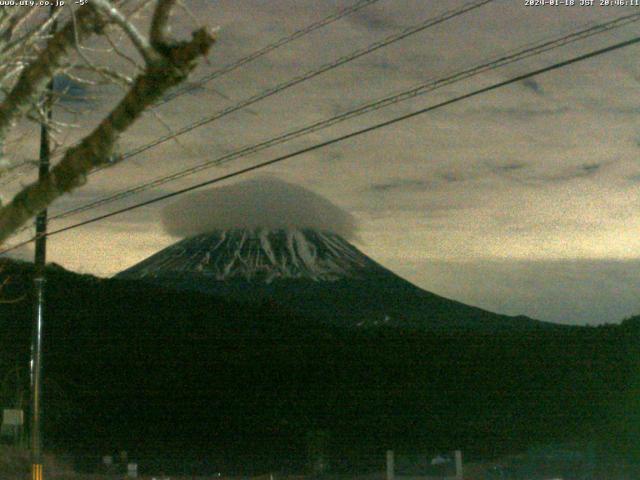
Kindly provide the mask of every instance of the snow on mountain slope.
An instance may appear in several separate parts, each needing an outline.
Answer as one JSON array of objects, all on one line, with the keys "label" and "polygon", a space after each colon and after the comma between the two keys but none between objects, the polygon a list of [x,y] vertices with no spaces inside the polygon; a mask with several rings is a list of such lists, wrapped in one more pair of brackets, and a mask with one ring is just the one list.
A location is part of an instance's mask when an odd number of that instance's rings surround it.
[{"label": "snow on mountain slope", "polygon": [[223,297],[244,303],[275,303],[299,317],[351,328],[371,327],[400,328],[436,331],[495,331],[546,328],[543,323],[523,317],[509,317],[464,304],[422,289],[375,262],[348,242],[356,233],[357,222],[353,216],[323,197],[303,187],[274,178],[258,178],[191,194],[163,209],[162,221],[167,233],[182,240],[116,275],[117,279],[147,282],[174,290],[177,294],[193,291]]},{"label": "snow on mountain slope", "polygon": [[337,234],[306,229],[231,229],[187,238],[167,248],[118,275],[127,278],[151,278],[169,273],[182,274],[197,274],[220,281],[235,279],[267,283],[282,279],[305,279],[317,282],[334,281],[347,277],[356,277],[364,268],[382,268]]},{"label": "snow on mountain slope", "polygon": [[496,314],[444,298],[415,286],[372,260],[339,235],[320,230],[296,228],[234,228],[200,234],[184,239],[120,273],[115,277],[126,280],[140,280],[181,291],[196,291],[230,298],[243,302],[273,301],[300,315],[343,326],[358,327],[384,326],[431,330],[454,330],[497,331],[506,329],[539,328],[543,323],[522,317],[514,318]]}]

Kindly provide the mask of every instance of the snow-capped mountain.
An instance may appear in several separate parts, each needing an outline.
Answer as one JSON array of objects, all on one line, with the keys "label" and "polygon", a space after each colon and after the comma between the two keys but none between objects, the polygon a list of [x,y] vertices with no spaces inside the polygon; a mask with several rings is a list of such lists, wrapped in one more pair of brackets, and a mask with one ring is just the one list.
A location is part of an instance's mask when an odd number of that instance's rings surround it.
[{"label": "snow-capped mountain", "polygon": [[337,234],[310,229],[245,229],[237,228],[196,235],[182,240],[118,274],[116,278],[141,280],[181,290],[193,290],[250,302],[274,302],[295,313],[327,322],[353,327],[390,326],[433,330],[451,329],[478,330],[531,329],[550,325],[523,317],[510,317],[496,314],[435,295],[419,288],[380,265]]},{"label": "snow-capped mountain", "polygon": [[339,236],[331,233],[296,229],[270,231],[266,229],[232,229],[187,238],[167,248],[120,274],[121,277],[150,279],[165,276],[170,272],[175,275],[196,274],[215,281],[241,280],[266,283],[286,279],[303,279],[318,282],[330,282],[349,277],[355,277],[368,268],[381,267]]}]

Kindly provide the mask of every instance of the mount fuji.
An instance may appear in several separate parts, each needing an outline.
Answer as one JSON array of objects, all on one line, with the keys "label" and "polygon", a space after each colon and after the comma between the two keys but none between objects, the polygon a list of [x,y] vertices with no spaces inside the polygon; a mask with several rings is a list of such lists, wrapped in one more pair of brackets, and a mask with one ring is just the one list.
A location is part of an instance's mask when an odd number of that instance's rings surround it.
[{"label": "mount fuji", "polygon": [[337,233],[309,228],[233,228],[198,234],[182,240],[118,274],[116,278],[140,280],[183,291],[197,291],[247,302],[272,302],[296,314],[322,322],[349,327],[367,328],[396,327],[426,331],[469,331],[488,332],[550,328],[556,325],[521,316],[513,317],[497,314],[448,299],[421,289],[390,271],[367,256]]}]

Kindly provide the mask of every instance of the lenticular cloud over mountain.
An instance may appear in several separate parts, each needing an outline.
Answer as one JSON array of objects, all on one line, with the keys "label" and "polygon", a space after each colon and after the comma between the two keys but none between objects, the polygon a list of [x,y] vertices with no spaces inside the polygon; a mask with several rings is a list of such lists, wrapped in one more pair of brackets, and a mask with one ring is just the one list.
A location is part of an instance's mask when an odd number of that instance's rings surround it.
[{"label": "lenticular cloud over mountain", "polygon": [[188,195],[163,209],[162,219],[163,225],[167,233],[175,237],[186,237],[223,230],[238,229],[255,229],[262,228],[271,230],[292,229],[308,229],[333,233],[348,239],[355,237],[356,222],[353,216],[323,197],[303,187],[271,177],[263,177]]},{"label": "lenticular cloud over mountain", "polygon": [[350,328],[376,327],[452,331],[456,329],[492,332],[504,330],[547,328],[544,324],[531,319],[506,317],[453,301],[421,289],[380,265],[344,238],[355,234],[354,218],[327,200],[304,188],[271,178],[262,178],[192,195],[164,209],[164,224],[170,234],[184,238],[118,274],[119,279],[152,283],[177,292],[186,291],[225,297],[243,303],[275,302],[303,318]]}]

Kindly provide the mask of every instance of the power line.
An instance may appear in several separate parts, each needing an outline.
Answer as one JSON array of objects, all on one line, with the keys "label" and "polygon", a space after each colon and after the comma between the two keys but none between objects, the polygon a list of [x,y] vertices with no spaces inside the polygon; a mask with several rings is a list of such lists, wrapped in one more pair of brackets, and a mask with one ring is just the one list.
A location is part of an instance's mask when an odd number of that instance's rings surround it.
[{"label": "power line", "polygon": [[127,197],[141,192],[228,162],[251,155],[271,147],[342,122],[438,89],[520,60],[552,50],[566,45],[640,20],[640,13],[635,13],[577,31],[552,40],[542,42],[521,50],[506,54],[495,59],[435,80],[431,80],[405,91],[379,99],[335,116],[280,135],[265,141],[233,151],[222,156],[176,172],[125,189],[110,195],[52,216],[51,219],[62,219]]},{"label": "power line", "polygon": [[[381,40],[364,47],[314,69],[288,80],[217,112],[210,116],[205,117],[177,131],[163,136],[147,144],[137,147],[121,156],[119,161],[125,160],[191,131],[202,126],[213,122],[292,87],[352,61],[432,27],[490,3],[496,0],[476,0],[456,9],[448,10],[438,16],[430,18],[416,25],[407,28],[397,33],[388,36]],[[95,169],[88,175],[92,175],[110,167],[104,166]],[[11,183],[16,177],[5,183]],[[28,167],[28,162],[23,165]],[[15,167],[21,168],[22,164]]]},{"label": "power line", "polygon": [[269,53],[274,50],[283,46],[316,30],[335,22],[340,19],[381,0],[361,0],[352,6],[343,9],[303,28],[298,30],[292,34],[282,38],[230,64],[202,77],[194,84],[182,87],[167,95],[153,106],[157,107],[164,104],[209,82],[233,71]]},{"label": "power line", "polygon": [[[323,65],[286,81],[250,97],[236,104],[219,111],[212,115],[203,118],[175,132],[161,137],[147,144],[138,147],[124,154],[120,161],[133,157],[147,150],[226,116],[279,93],[285,90],[366,55],[444,22],[481,7],[496,0],[476,0],[456,9],[446,11],[438,16],[430,18],[416,25],[407,28],[403,30]],[[104,167],[92,171],[95,173],[109,167]]]},{"label": "power line", "polygon": [[[182,95],[199,88],[215,79],[232,72],[245,65],[266,55],[271,52],[311,33],[319,29],[329,25],[343,18],[380,1],[381,0],[360,0],[353,5],[342,9],[302,28],[237,60],[234,62],[204,76],[192,84],[176,90],[154,104],[151,108],[157,108]],[[33,162],[28,161],[11,167],[10,171],[20,170],[33,167]],[[17,173],[0,183],[0,186],[4,186],[12,182],[21,175]]]},{"label": "power line", "polygon": [[[142,202],[68,226],[49,232],[47,236],[55,235],[93,223],[186,193],[203,187],[212,185],[234,177],[272,165],[294,157],[332,145],[409,119],[435,110],[521,81],[538,75],[559,69],[579,62],[639,43],[640,43],[640,37],[621,42],[563,61],[523,74],[511,78],[428,107],[334,138],[258,164],[218,177]],[[3,250],[1,255],[34,241],[36,237],[30,239]]]},{"label": "power line", "polygon": [[[318,68],[307,72],[251,97],[235,105],[218,112],[213,115],[202,119],[185,127],[179,131],[160,137],[152,142],[125,153],[118,161],[123,161],[147,150],[214,121],[282,91],[363,56],[439,24],[490,3],[495,0],[478,0],[468,3],[456,9],[448,10],[437,16],[427,19],[419,24],[406,28],[401,31],[337,59]],[[96,169],[88,174],[92,175],[109,167],[104,166]]]},{"label": "power line", "polygon": [[[388,36],[363,48],[356,50],[333,61],[322,65],[301,75],[292,78],[217,112],[212,115],[203,118],[177,131],[163,136],[147,144],[137,147],[121,156],[120,161],[130,158],[202,126],[213,122],[281,92],[296,85],[312,79],[320,75],[408,37],[493,2],[496,0],[475,0],[455,9],[445,11],[439,15],[430,18],[420,23]],[[91,175],[102,171],[110,166],[102,166],[89,173]]]}]

